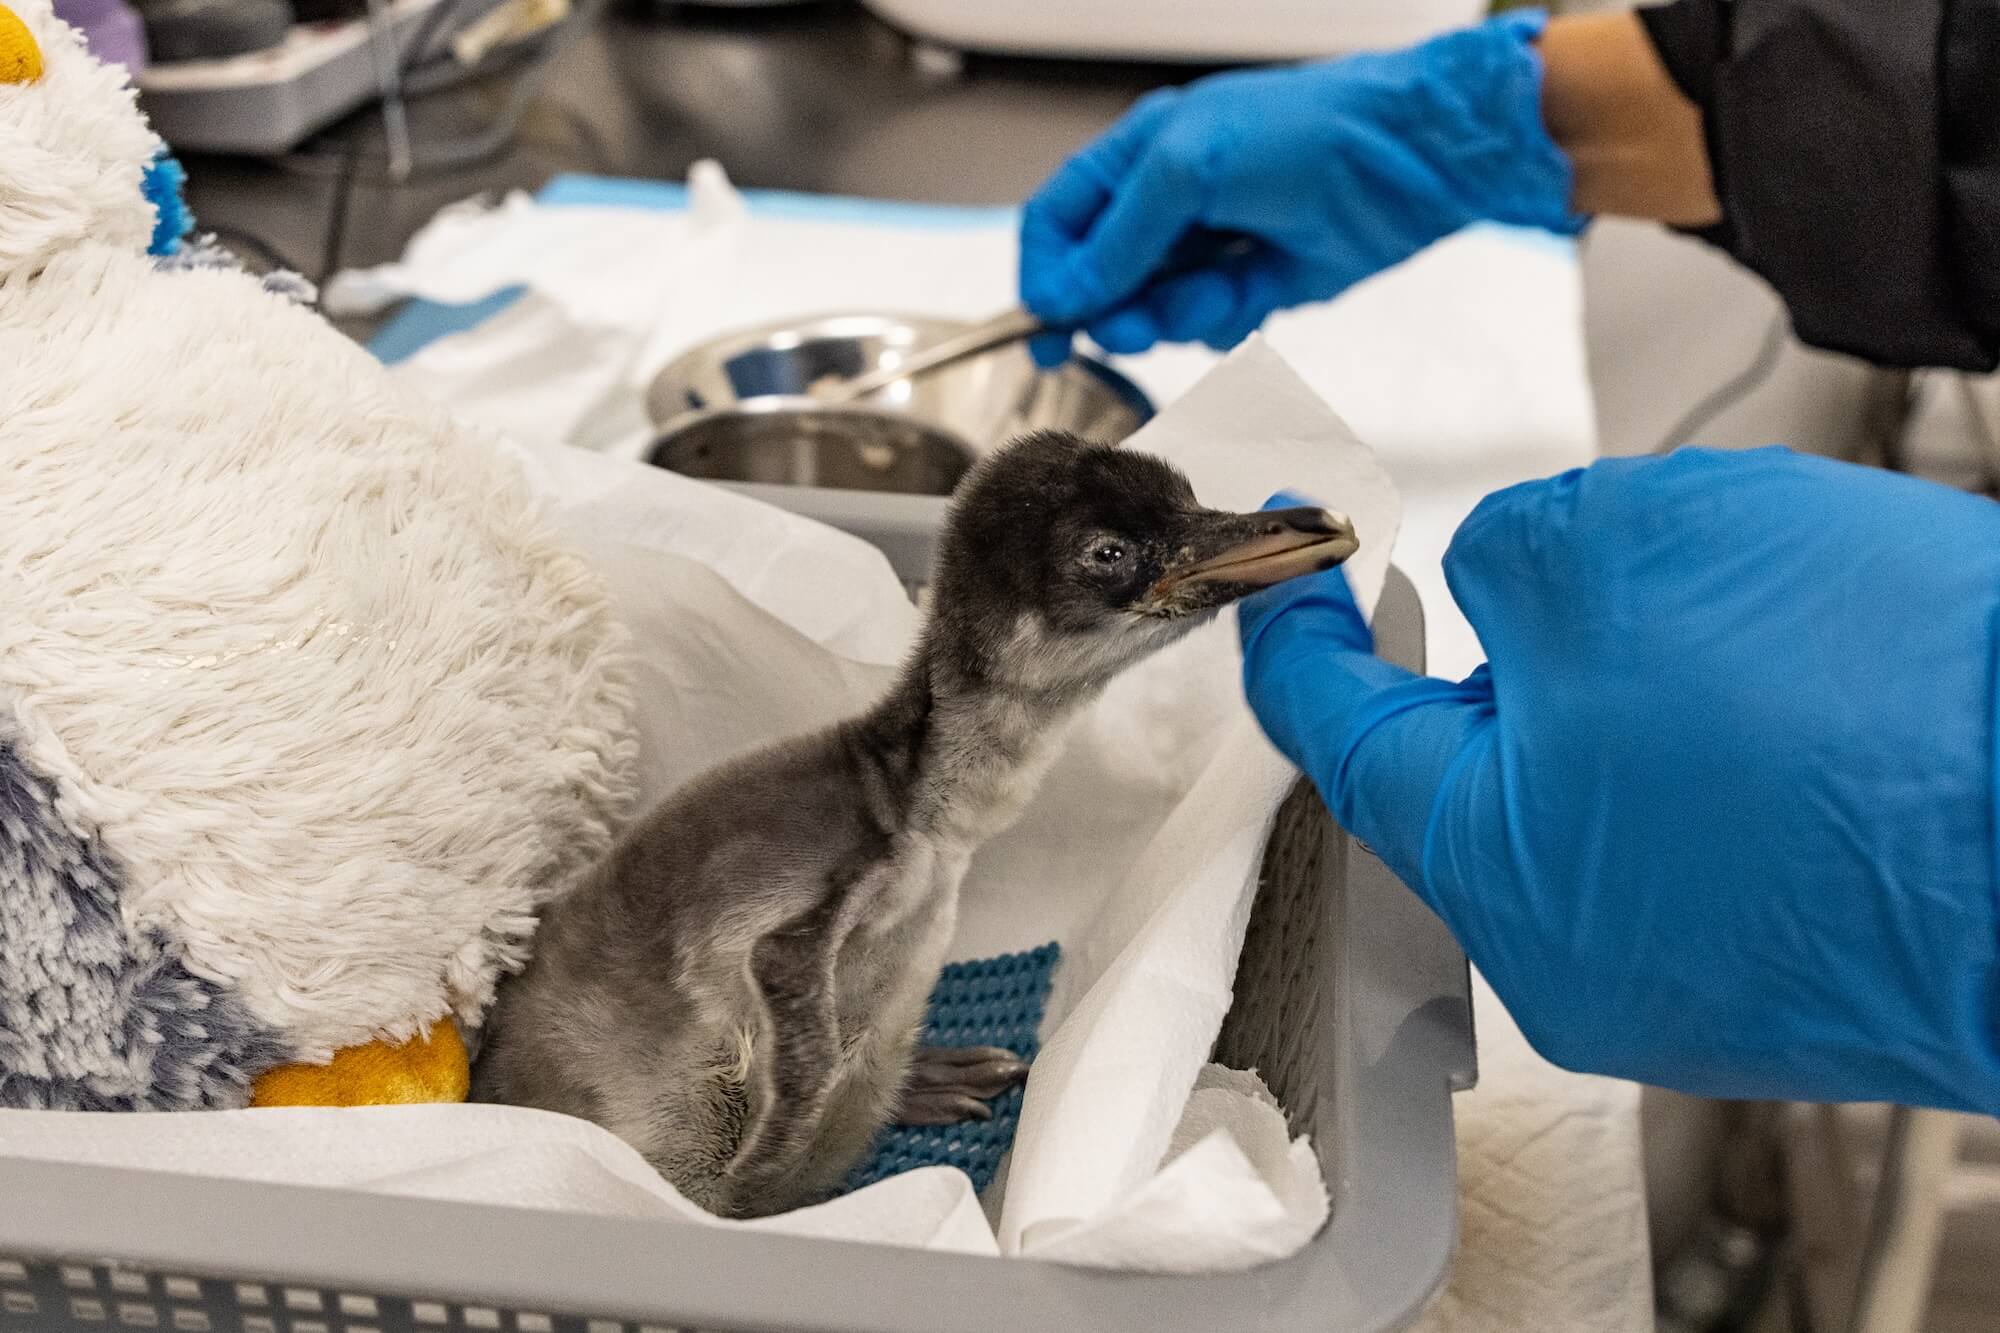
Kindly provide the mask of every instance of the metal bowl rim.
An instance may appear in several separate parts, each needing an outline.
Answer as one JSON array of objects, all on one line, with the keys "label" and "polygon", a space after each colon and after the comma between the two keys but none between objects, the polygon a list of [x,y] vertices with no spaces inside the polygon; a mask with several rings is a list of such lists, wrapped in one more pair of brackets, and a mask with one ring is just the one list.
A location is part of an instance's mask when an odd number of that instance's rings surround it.
[{"label": "metal bowl rim", "polygon": [[[847,410],[865,405],[850,405],[837,409],[804,395],[760,395],[724,405],[685,410],[661,421],[655,411],[658,385],[698,355],[720,366],[752,347],[770,346],[770,339],[779,334],[825,337],[859,336],[860,329],[844,333],[841,326],[858,325],[880,330],[885,326],[930,330],[946,337],[973,327],[973,322],[943,316],[906,314],[890,311],[839,311],[772,321],[727,333],[683,351],[666,364],[649,382],[645,397],[648,418],[654,423],[655,439],[684,424],[684,417],[752,410],[750,404],[815,404],[815,410]],[[1148,395],[1133,381],[1099,357],[1079,352],[1055,374],[1072,370],[1089,375],[1138,417],[1135,430],[1150,421],[1157,412]]]}]

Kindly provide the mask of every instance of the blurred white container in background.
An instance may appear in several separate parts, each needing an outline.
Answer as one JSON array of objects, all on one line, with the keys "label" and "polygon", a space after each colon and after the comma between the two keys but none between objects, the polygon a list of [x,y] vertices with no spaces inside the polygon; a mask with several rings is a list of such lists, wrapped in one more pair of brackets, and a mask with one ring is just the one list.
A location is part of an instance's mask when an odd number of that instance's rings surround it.
[{"label": "blurred white container in background", "polygon": [[964,51],[1077,58],[1150,59],[1217,63],[1301,59],[1358,50],[1402,46],[1479,19],[1491,7],[1486,0],[1004,0],[863,0],[874,13],[923,42]]}]

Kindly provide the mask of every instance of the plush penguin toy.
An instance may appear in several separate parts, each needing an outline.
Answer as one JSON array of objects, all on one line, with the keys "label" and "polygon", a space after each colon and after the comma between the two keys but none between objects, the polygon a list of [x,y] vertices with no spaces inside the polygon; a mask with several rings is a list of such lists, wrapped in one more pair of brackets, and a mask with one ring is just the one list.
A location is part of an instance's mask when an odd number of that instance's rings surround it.
[{"label": "plush penguin toy", "polygon": [[172,167],[118,70],[99,65],[42,0],[5,0],[0,27],[0,1107],[112,1110],[462,1100],[468,1067],[459,1031],[481,1020],[502,972],[525,958],[536,912],[574,872],[605,854],[632,785],[624,638],[595,573],[559,539],[511,453],[395,387],[376,363],[297,300],[302,282],[258,280],[210,245],[189,240]]}]

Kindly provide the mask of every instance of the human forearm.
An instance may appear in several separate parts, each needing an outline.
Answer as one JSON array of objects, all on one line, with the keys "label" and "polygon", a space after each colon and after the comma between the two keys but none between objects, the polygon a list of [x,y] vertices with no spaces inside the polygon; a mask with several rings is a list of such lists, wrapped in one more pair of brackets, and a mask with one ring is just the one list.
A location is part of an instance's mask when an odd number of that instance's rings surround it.
[{"label": "human forearm", "polygon": [[1543,116],[1550,134],[1575,168],[1572,206],[1580,213],[1623,215],[1689,227],[1710,226],[1722,217],[1703,137],[1700,111],[1674,84],[1640,21],[1630,14],[1582,16],[1551,21],[1539,42],[1544,65]]}]

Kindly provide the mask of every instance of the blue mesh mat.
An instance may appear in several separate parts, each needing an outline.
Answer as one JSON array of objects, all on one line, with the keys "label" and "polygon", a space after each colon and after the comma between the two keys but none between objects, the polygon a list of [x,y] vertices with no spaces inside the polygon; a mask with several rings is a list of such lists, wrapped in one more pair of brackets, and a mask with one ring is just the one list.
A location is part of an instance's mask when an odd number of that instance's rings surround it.
[{"label": "blue mesh mat", "polygon": [[[994,1046],[1011,1050],[1031,1065],[1039,1049],[1038,1032],[1060,948],[1054,942],[1029,952],[946,965],[931,996],[923,1041],[940,1046]],[[844,1188],[850,1191],[919,1166],[948,1165],[964,1170],[978,1190],[984,1191],[1013,1140],[1024,1093],[1019,1085],[992,1099],[993,1119],[950,1126],[920,1127],[893,1125],[880,1137],[870,1158],[851,1174]]]}]

